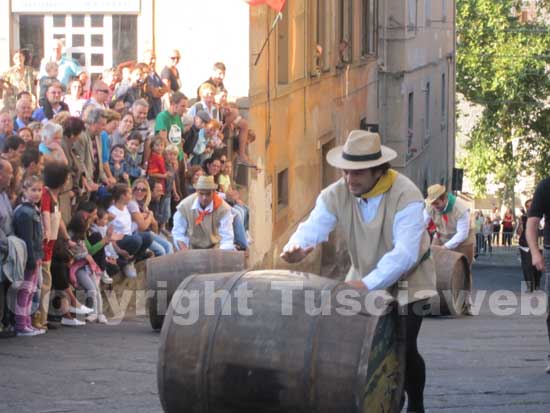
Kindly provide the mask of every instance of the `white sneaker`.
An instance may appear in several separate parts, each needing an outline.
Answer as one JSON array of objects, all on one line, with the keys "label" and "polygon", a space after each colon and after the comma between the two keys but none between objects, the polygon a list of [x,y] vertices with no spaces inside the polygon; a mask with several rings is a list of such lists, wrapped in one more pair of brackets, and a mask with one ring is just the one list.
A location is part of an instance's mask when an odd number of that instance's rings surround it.
[{"label": "white sneaker", "polygon": [[104,271],[103,272],[101,276],[101,282],[103,282],[105,284],[112,284],[113,280],[107,273],[108,272]]},{"label": "white sneaker", "polygon": [[21,337],[29,337],[38,335],[43,334],[38,331],[38,330],[30,328],[26,328],[22,330],[16,332],[16,336]]},{"label": "white sneaker", "polygon": [[86,321],[89,322],[96,322],[98,318],[98,315],[94,313],[91,313],[93,314],[89,314],[86,318]]},{"label": "white sneaker", "polygon": [[87,315],[91,313],[93,313],[93,309],[91,309],[85,306],[86,305],[82,305],[78,308],[70,306],[68,311],[77,315]]},{"label": "white sneaker", "polygon": [[31,326],[31,329],[38,332],[37,336],[38,335],[45,334],[46,332],[46,330],[45,329],[41,329],[37,328]]},{"label": "white sneaker", "polygon": [[133,263],[129,263],[124,267],[123,271],[126,277],[131,278],[136,278],[137,276],[137,272]]},{"label": "white sneaker", "polygon": [[97,322],[103,324],[108,324],[108,320],[104,314],[99,314],[97,318]]},{"label": "white sneaker", "polygon": [[61,324],[67,326],[82,326],[86,323],[75,318],[67,318],[63,317],[61,321]]}]

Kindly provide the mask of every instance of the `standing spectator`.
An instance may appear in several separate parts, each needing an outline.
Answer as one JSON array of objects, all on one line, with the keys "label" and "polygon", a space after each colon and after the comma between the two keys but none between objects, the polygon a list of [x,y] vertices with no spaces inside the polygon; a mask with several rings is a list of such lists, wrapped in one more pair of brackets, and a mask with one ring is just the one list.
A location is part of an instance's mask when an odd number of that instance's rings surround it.
[{"label": "standing spectator", "polygon": [[35,175],[39,176],[42,174],[44,165],[44,158],[40,152],[36,148],[30,147],[26,148],[21,157],[21,164],[25,171],[25,175]]},{"label": "standing spectator", "polygon": [[109,161],[111,149],[112,135],[117,130],[121,117],[119,113],[115,111],[107,108],[104,112],[104,116],[106,120],[106,124],[104,130],[100,133],[101,138],[102,152],[102,166],[106,175],[109,185],[113,185],[116,181],[110,169]]},{"label": "standing spectator", "polygon": [[153,121],[162,110],[162,102],[161,97],[171,90],[165,85],[155,69],[156,61],[156,56],[153,50],[150,49],[145,51],[143,60],[148,67],[148,73],[145,82],[146,87],[145,92],[146,97],[149,103],[149,110],[147,118]]},{"label": "standing spectator", "polygon": [[184,130],[181,117],[186,113],[188,98],[183,94],[179,92],[172,92],[169,97],[170,106],[156,117],[155,124],[155,134],[161,137],[165,141],[165,145],[172,144],[178,145],[180,148],[182,144],[182,137]]},{"label": "standing spectator", "polygon": [[[8,254],[8,236],[13,235],[13,209],[7,191],[10,186],[13,176],[13,168],[9,162],[0,158],[0,256],[3,261]],[[9,283],[7,279],[0,277],[0,338],[14,337],[15,333],[9,328],[7,320],[5,318],[6,300],[6,296]]]},{"label": "standing spectator", "polygon": [[502,221],[503,235],[503,246],[511,246],[514,229],[514,217],[511,208],[508,208],[504,216]]},{"label": "standing spectator", "polygon": [[166,191],[166,180],[169,176],[169,174],[171,178],[174,175],[171,173],[167,173],[165,161],[163,155],[165,146],[162,138],[158,137],[153,140],[152,144],[152,152],[149,159],[148,165],[147,174],[150,178],[162,183],[164,191]]},{"label": "standing spectator", "polygon": [[161,200],[161,205],[160,216],[158,219],[161,232],[165,233],[166,226],[172,215],[172,199],[177,203],[182,198],[178,190],[180,186],[177,181],[182,175],[185,176],[185,171],[181,172],[180,169],[184,167],[185,163],[178,161],[179,150],[177,146],[173,144],[169,144],[165,151],[166,171],[167,169],[168,177],[166,180],[166,190],[163,189],[164,194]]},{"label": "standing spectator", "polygon": [[[66,181],[69,174],[68,166],[62,163],[52,162],[45,165],[44,170],[44,187],[42,192],[40,206],[43,229],[43,244],[42,277],[41,296],[39,308],[39,312],[33,320],[33,327],[43,329],[48,327],[47,321],[50,299],[50,292],[52,284],[51,267],[51,262],[56,241],[59,237],[65,240],[69,240],[69,236],[64,223],[61,217],[61,213],[59,207],[59,195]],[[73,246],[73,242],[67,241],[69,246]]]},{"label": "standing spectator", "polygon": [[[203,83],[208,83],[216,88],[216,93],[224,91],[227,92],[223,82],[225,78],[226,70],[226,65],[222,62],[216,62],[213,66],[212,73],[209,79],[208,79]],[[197,89],[197,99],[200,99],[199,89]]]},{"label": "standing spectator", "polygon": [[43,106],[40,107],[35,110],[32,116],[33,120],[45,123],[48,120],[52,120],[55,115],[63,111],[69,111],[68,106],[62,100],[63,96],[63,92],[62,85],[58,82],[49,86],[46,93],[46,99]]},{"label": "standing spectator", "polygon": [[138,152],[139,161],[145,170],[147,168],[147,163],[151,148],[150,143],[154,135],[153,123],[147,120],[147,115],[149,106],[145,99],[139,99],[134,102],[131,110],[134,117],[134,131],[138,132],[141,138],[140,146]]},{"label": "standing spectator", "polygon": [[488,255],[492,255],[492,248],[493,226],[491,218],[487,216],[484,221],[482,229],[484,240],[484,242],[486,246],[486,251],[490,254]]},{"label": "standing spectator", "polygon": [[17,95],[21,92],[25,91],[32,94],[35,90],[36,79],[32,67],[25,65],[25,56],[21,50],[18,50],[14,52],[12,59],[14,65],[2,76],[3,80],[9,82],[14,89],[13,92],[13,96],[4,96],[4,106],[13,109],[15,106],[16,101],[15,100]]},{"label": "standing spectator", "polygon": [[14,122],[14,126],[13,130],[16,131],[29,125],[32,121],[32,101],[27,98],[21,98],[17,101],[15,109],[16,111],[16,116]]},{"label": "standing spectator", "polygon": [[199,88],[200,101],[199,101],[192,105],[188,112],[190,116],[194,116],[201,110],[205,111],[209,114],[210,118],[215,120],[219,119],[218,114],[218,110],[215,104],[215,97],[216,91],[215,87],[208,83],[203,83]]},{"label": "standing spectator", "polygon": [[23,190],[22,203],[14,210],[14,234],[25,242],[27,249],[27,260],[24,273],[24,280],[17,293],[17,301],[15,314],[16,330],[18,336],[33,336],[45,333],[44,329],[33,328],[30,315],[31,311],[32,298],[37,287],[43,251],[42,239],[43,235],[40,215],[37,205],[41,198],[43,186],[41,179],[36,176],[30,176],[25,179],[22,186]]},{"label": "standing spectator", "polygon": [[[520,218],[520,223],[518,227],[519,243],[519,247],[521,259],[522,269],[526,286],[527,292],[533,292],[540,287],[541,272],[532,264],[532,255],[530,251],[526,236],[526,231],[528,216],[524,212]],[[532,202],[531,198],[525,202],[525,209],[529,212]]]},{"label": "standing spectator", "polygon": [[56,62],[48,62],[45,67],[46,75],[42,76],[39,81],[38,103],[40,106],[44,106],[46,92],[50,85],[56,82],[58,82],[57,78],[58,74],[58,66]]},{"label": "standing spectator", "polygon": [[177,66],[180,61],[181,57],[179,50],[175,49],[171,51],[168,63],[161,72],[161,77],[162,81],[167,88],[172,92],[176,92],[180,90],[182,85],[181,83],[180,76]]},{"label": "standing spectator", "polygon": [[[531,206],[528,210],[528,214],[526,234],[526,239],[532,258],[532,265],[545,275],[546,297],[550,296],[550,178],[545,178],[537,185]],[[544,216],[543,244],[544,252],[541,254],[539,247],[539,223]],[[547,327],[548,337],[550,341],[550,305],[547,305]],[[546,372],[550,374],[550,354],[548,354]]]},{"label": "standing spectator", "polygon": [[6,139],[14,133],[14,126],[12,117],[8,109],[2,109],[0,112],[0,152],[3,148]]},{"label": "standing spectator", "polygon": [[65,51],[64,40],[58,39],[53,42],[53,52],[50,56],[43,59],[41,63],[40,72],[40,77],[46,75],[45,65],[51,61],[57,62],[59,68],[58,79],[64,87],[67,87],[70,79],[77,77],[84,71],[76,60],[68,57],[64,53]]},{"label": "standing spectator", "polygon": [[493,226],[493,245],[497,246],[500,245],[500,236],[501,222],[501,218],[497,208],[495,207],[493,210],[492,220]]},{"label": "standing spectator", "polygon": [[82,86],[79,80],[75,78],[70,83],[68,89],[70,93],[65,95],[64,100],[68,107],[71,115],[79,117],[83,114],[83,107],[86,100],[82,96]]},{"label": "standing spectator", "polygon": [[117,128],[111,136],[111,146],[120,145],[126,145],[126,139],[134,127],[134,118],[131,112],[126,112],[121,115],[121,119]]},{"label": "standing spectator", "polygon": [[476,241],[475,256],[484,252],[484,246],[483,227],[484,219],[483,215],[481,211],[475,211],[474,217],[474,221]]}]

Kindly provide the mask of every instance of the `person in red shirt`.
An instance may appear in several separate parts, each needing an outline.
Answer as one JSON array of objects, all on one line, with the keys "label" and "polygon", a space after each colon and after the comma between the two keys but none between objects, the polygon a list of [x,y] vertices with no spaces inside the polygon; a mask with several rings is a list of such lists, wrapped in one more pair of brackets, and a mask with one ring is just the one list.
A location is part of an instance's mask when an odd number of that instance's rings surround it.
[{"label": "person in red shirt", "polygon": [[165,160],[163,154],[165,147],[164,141],[161,137],[156,137],[153,141],[151,145],[152,152],[149,158],[148,165],[147,174],[149,178],[161,183],[164,191],[166,191],[166,179],[172,176],[174,172],[168,172],[166,166]]}]

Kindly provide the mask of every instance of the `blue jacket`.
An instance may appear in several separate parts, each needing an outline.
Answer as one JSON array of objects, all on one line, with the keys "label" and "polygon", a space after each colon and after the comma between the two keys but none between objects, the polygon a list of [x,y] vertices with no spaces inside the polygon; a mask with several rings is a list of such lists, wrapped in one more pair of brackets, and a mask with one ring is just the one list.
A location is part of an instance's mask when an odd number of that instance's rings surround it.
[{"label": "blue jacket", "polygon": [[25,269],[27,271],[34,271],[37,265],[37,261],[43,259],[43,235],[41,217],[37,207],[28,202],[22,202],[15,210],[13,223],[15,235],[24,241],[27,247],[27,263]]}]

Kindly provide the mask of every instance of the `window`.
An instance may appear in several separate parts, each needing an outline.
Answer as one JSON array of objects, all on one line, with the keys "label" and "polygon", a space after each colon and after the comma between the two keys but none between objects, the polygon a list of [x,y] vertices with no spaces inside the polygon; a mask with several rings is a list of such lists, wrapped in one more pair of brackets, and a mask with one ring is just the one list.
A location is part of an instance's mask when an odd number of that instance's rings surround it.
[{"label": "window", "polygon": [[288,168],[281,171],[277,174],[277,209],[279,210],[284,208],[289,205],[289,199],[288,176]]},{"label": "window", "polygon": [[442,21],[445,22],[447,17],[447,7],[446,0],[441,0],[442,6]]},{"label": "window", "polygon": [[410,155],[412,149],[414,133],[414,92],[410,92],[408,95],[408,110],[407,133],[407,144],[408,152]]},{"label": "window", "polygon": [[339,60],[340,64],[352,63],[352,40],[353,34],[352,27],[353,13],[352,0],[339,0],[338,3],[339,29],[339,46],[338,44]]},{"label": "window", "polygon": [[407,26],[407,30],[410,31],[416,31],[417,27],[417,6],[418,0],[408,0],[408,9]]},{"label": "window", "polygon": [[277,41],[277,57],[278,64],[277,79],[279,84],[289,84],[289,54],[290,50],[289,39],[289,25],[288,23],[289,15],[288,11],[290,4],[283,8],[283,18],[278,22],[277,29],[278,36]]},{"label": "window", "polygon": [[363,9],[362,16],[362,56],[371,55],[376,55],[378,47],[378,8],[379,0],[362,0],[362,5]]},{"label": "window", "polygon": [[446,112],[447,102],[446,76],[444,72],[441,76],[441,122],[446,125],[447,118],[446,120],[447,114]]},{"label": "window", "polygon": [[431,134],[431,107],[430,103],[431,97],[431,87],[430,82],[426,82],[425,101],[425,139],[426,141],[430,138]]},{"label": "window", "polygon": [[328,41],[329,37],[329,30],[327,18],[327,0],[316,0],[316,5],[315,22],[313,59],[314,65],[312,75],[318,75],[322,72],[326,72],[330,70]]},{"label": "window", "polygon": [[432,4],[431,0],[424,0],[425,10],[425,18],[426,26],[430,26],[431,25],[432,17]]},{"label": "window", "polygon": [[137,16],[127,15],[112,15],[112,41],[113,67],[123,62],[137,59]]}]

